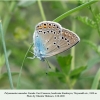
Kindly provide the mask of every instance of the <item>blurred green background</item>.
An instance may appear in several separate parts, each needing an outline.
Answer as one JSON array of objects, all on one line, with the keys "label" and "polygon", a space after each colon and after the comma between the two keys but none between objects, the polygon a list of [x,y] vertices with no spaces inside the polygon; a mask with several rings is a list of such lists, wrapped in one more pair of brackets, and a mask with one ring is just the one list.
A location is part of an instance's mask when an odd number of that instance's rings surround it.
[{"label": "blurred green background", "polygon": [[[64,82],[62,76],[58,75],[55,73],[60,71],[56,69],[58,68],[62,68],[59,63],[61,59],[55,56],[48,58],[51,68],[52,69],[48,68],[46,62],[42,62],[38,59],[37,58],[33,60],[27,59],[25,60],[22,71],[20,85],[20,89],[72,89],[70,88],[77,89],[90,89],[93,85],[94,79],[98,80],[97,84],[95,84],[95,86],[97,85],[97,89],[100,89],[100,75],[97,74],[100,67],[100,24],[99,26],[100,18],[100,2],[96,2],[82,9],[78,9],[77,11],[72,13],[58,22],[59,23],[64,27],[71,30],[75,31],[75,33],[79,36],[81,40],[75,47],[75,53],[74,58],[75,56],[75,61],[74,63],[75,69],[82,67],[84,69],[79,69],[78,71],[74,70],[74,71],[69,78],[69,74],[67,74],[65,78],[64,76]],[[1,0],[0,3],[0,16],[2,21],[3,27],[4,36],[7,50],[8,58],[12,75],[13,83],[16,89],[19,74],[22,63],[26,53],[29,47],[33,41],[33,35],[35,27],[35,25],[41,21],[45,20],[52,21],[64,13],[79,6],[84,5],[89,0],[79,0],[73,1],[69,0],[49,1],[48,0],[42,1],[34,0],[28,1],[22,0],[16,1],[12,0],[12,1]],[[6,67],[5,62],[4,53],[2,45],[2,42],[0,41],[0,89],[8,89],[10,88],[8,76]],[[69,50],[61,54],[58,55],[63,56],[65,55],[67,60],[71,57],[70,55],[72,49]],[[41,14],[41,7],[43,7],[44,17]],[[28,58],[34,56],[30,53],[28,53]],[[49,75],[49,71],[54,72]],[[73,56],[72,54],[72,59],[70,59],[72,62]],[[70,67],[71,67],[71,62],[69,63]],[[68,85],[72,83],[71,87]],[[42,6],[38,5],[42,3]],[[46,75],[46,72],[48,72],[48,75]],[[0,40],[1,40],[1,34],[0,36]],[[70,69],[68,73],[71,71]]]}]

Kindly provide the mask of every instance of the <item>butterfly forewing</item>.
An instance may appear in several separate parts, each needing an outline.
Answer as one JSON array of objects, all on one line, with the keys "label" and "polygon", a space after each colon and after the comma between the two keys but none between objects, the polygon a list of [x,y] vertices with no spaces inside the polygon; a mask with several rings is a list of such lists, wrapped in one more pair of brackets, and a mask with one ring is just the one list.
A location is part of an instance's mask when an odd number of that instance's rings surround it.
[{"label": "butterfly forewing", "polygon": [[56,43],[56,42],[60,41],[58,40],[60,35],[61,35],[62,31],[62,29],[61,25],[55,22],[46,21],[42,21],[44,22],[40,23],[36,26],[36,30],[39,35],[41,38],[45,47],[46,47],[47,51],[47,53],[51,51],[52,49],[56,49],[55,45]]}]

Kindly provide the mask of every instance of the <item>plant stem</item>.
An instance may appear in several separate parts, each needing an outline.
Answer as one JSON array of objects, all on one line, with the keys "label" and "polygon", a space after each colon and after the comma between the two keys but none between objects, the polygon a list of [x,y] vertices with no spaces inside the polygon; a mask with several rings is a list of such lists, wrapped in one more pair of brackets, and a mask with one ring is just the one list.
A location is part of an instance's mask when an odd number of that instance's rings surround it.
[{"label": "plant stem", "polygon": [[40,11],[41,15],[43,20],[46,21],[46,17],[44,13],[44,11],[42,5],[41,0],[38,0],[38,4]]},{"label": "plant stem", "polygon": [[15,1],[12,1],[9,7],[9,12],[5,15],[3,23],[3,28],[4,32],[3,33],[5,34],[8,26],[11,18],[11,14],[12,14],[15,7],[16,3]]},{"label": "plant stem", "polygon": [[[71,51],[72,61],[71,66],[71,70],[74,70],[75,68],[75,47],[76,46],[72,47]],[[75,26],[75,20],[73,20],[72,25],[72,31],[76,32],[75,31],[76,27]]]},{"label": "plant stem", "polygon": [[72,61],[71,66],[71,70],[74,70],[75,68],[75,45],[71,50]]},{"label": "plant stem", "polygon": [[70,79],[67,75],[66,78],[66,82],[69,88],[69,89],[73,89],[72,85],[71,84]]},{"label": "plant stem", "polygon": [[23,60],[19,74],[17,84],[17,90],[20,86],[20,82],[22,70],[25,60],[27,57],[28,53],[33,46],[35,44],[31,44],[31,45],[28,49]]},{"label": "plant stem", "polygon": [[0,21],[0,31],[2,42],[3,47],[4,51],[5,60],[6,64],[7,71],[10,83],[11,90],[12,89],[14,89],[13,84],[11,73],[9,64],[8,57],[7,55],[5,42],[4,37],[2,25],[1,20]]},{"label": "plant stem", "polygon": [[81,10],[81,9],[90,5],[98,1],[93,0],[95,1],[91,1],[87,3],[81,5],[73,9],[66,12],[55,19],[52,21],[59,22],[60,21],[69,15],[77,11]]}]

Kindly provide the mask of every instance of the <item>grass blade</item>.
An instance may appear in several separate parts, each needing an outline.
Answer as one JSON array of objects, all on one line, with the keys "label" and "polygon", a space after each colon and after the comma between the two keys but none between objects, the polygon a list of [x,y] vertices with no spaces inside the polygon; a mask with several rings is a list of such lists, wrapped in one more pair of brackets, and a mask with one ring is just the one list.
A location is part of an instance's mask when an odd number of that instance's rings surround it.
[{"label": "grass blade", "polygon": [[93,83],[91,89],[97,89],[98,87],[98,86],[100,79],[100,67],[96,75],[95,76],[95,77],[93,81]]},{"label": "grass blade", "polygon": [[46,18],[43,8],[41,1],[41,0],[36,1],[38,2],[38,4],[40,11],[41,15],[43,20],[46,21]]},{"label": "grass blade", "polygon": [[6,64],[6,67],[9,79],[10,83],[11,90],[12,89],[14,89],[13,84],[11,73],[9,64],[8,57],[7,55],[5,42],[4,37],[2,25],[1,20],[0,21],[0,31],[2,43],[4,51],[5,60]]}]

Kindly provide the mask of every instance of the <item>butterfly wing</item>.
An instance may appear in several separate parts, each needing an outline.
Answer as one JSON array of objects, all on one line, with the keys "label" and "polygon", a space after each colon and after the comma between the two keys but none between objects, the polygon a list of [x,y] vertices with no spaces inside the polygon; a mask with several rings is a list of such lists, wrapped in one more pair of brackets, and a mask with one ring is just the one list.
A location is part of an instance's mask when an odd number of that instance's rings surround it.
[{"label": "butterfly wing", "polygon": [[[59,37],[59,34],[61,34],[62,29],[61,25],[55,22],[49,21],[42,21],[44,22],[40,22],[36,27],[36,30],[39,35],[42,39],[45,45],[46,44],[48,43],[49,45],[49,40],[51,43],[51,41],[55,36],[58,37]],[[53,41],[54,41],[54,40],[53,39]]]},{"label": "butterfly wing", "polygon": [[[49,51],[47,51],[47,55],[45,56],[49,57],[57,54],[69,49],[69,48],[73,47],[75,45],[80,41],[80,38],[73,32],[69,30],[68,29],[62,28],[62,34],[61,35],[59,35],[59,39],[58,40],[56,40],[56,43],[55,46],[52,47],[52,45],[50,46],[50,50]],[[54,47],[54,48],[53,48]]]},{"label": "butterfly wing", "polygon": [[67,29],[61,27],[61,25],[55,22],[49,21],[42,21],[44,22],[40,22],[36,27],[36,34],[34,35],[39,35],[40,39],[41,37],[42,44],[46,50],[45,55],[42,55],[45,57],[43,58],[48,57],[55,55],[64,51],[70,48],[75,45],[75,44],[79,42],[80,39],[79,38],[75,33]]},{"label": "butterfly wing", "polygon": [[55,22],[48,21],[45,21],[41,22],[37,25],[35,30],[36,30],[34,35],[34,39],[35,41],[33,42],[36,42],[36,36],[39,36],[40,37],[43,44],[46,49],[45,57],[46,55],[47,57],[47,53],[50,52],[51,52],[51,47],[54,48],[56,48],[55,45],[58,40],[60,35],[61,35],[62,29],[61,25]]}]

